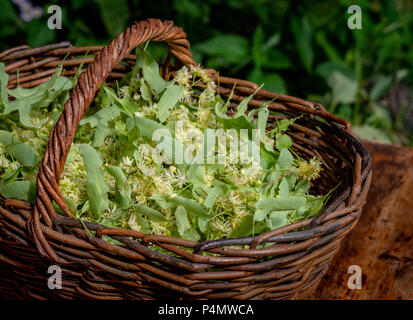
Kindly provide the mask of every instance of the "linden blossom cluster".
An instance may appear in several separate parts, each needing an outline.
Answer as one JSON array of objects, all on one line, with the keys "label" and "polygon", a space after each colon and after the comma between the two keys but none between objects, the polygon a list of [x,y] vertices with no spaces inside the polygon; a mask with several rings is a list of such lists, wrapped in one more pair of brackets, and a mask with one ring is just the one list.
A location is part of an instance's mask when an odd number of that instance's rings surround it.
[{"label": "linden blossom cluster", "polygon": [[[269,111],[265,105],[248,113],[247,106],[251,96],[243,100],[232,115],[228,115],[229,99],[225,102],[217,93],[217,86],[205,70],[198,66],[184,67],[176,72],[174,79],[168,82],[160,77],[159,67],[148,52],[138,48],[136,66],[115,89],[103,86],[95,100],[95,105],[82,120],[67,159],[59,186],[72,213],[79,219],[93,221],[111,227],[121,227],[152,234],[169,235],[194,240],[216,239],[256,234],[316,215],[321,211],[328,195],[317,196],[309,195],[310,181],[318,178],[321,171],[321,162],[316,158],[305,160],[291,152],[292,140],[284,133],[295,120],[282,119],[269,133],[266,128]],[[0,131],[0,186],[0,194],[10,196],[10,190],[2,187],[20,183],[35,183],[38,162],[44,152],[47,135],[56,118],[57,106],[53,103],[46,110],[30,110],[32,124],[44,124],[33,131],[14,118],[12,135],[33,152],[37,157],[29,169],[14,159],[9,151],[11,139]],[[16,194],[17,198],[28,200],[28,195]],[[59,89],[54,88],[53,93],[57,95]]]}]

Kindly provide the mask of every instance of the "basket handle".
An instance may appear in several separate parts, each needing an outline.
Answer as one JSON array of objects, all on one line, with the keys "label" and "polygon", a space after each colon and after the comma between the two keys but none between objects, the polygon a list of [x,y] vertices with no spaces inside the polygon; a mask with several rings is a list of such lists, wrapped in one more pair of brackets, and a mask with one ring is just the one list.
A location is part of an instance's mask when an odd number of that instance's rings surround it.
[{"label": "basket handle", "polygon": [[69,217],[72,215],[59,189],[60,176],[63,170],[70,147],[73,141],[80,121],[88,109],[97,91],[106,79],[113,68],[117,65],[137,46],[149,40],[156,41],[164,41],[169,49],[169,55],[173,55],[186,66],[195,65],[190,50],[190,45],[183,30],[175,25],[170,21],[162,21],[158,19],[148,19],[137,23],[118,36],[102,49],[89,66],[86,72],[81,74],[75,88],[71,91],[69,99],[65,104],[63,111],[50,133],[49,140],[37,177],[37,197],[30,223],[29,228],[40,254],[57,262],[64,262],[56,254],[47,241],[43,233],[40,221],[40,216],[48,227],[52,227],[56,214],[53,205],[53,199]]}]

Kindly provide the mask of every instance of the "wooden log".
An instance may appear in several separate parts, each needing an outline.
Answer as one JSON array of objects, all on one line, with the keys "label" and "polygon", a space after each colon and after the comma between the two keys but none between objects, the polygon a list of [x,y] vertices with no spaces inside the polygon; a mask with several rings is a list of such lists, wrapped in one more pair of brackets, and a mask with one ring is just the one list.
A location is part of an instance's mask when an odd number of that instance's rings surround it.
[{"label": "wooden log", "polygon": [[[318,299],[413,299],[413,149],[390,145],[367,142],[365,143],[372,155],[373,161],[373,174],[372,185],[361,218],[356,226],[343,242],[340,250],[334,259],[327,274],[321,282],[313,298]],[[347,273],[349,265],[357,265],[361,267],[362,273],[362,289],[349,289],[347,283],[352,274]]]}]

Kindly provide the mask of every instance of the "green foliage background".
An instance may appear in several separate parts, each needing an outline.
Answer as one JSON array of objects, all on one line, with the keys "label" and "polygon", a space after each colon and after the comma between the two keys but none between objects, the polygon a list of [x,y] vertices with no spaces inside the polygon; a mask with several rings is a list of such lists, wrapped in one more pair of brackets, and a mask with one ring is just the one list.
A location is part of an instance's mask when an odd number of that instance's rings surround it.
[{"label": "green foliage background", "polygon": [[[9,0],[0,0],[0,51],[26,42],[33,47],[55,42],[67,40],[76,45],[105,44],[133,22],[150,17],[172,20],[186,31],[191,44],[195,59],[205,66],[218,69],[221,74],[247,79],[264,84],[264,88],[321,102],[332,112],[351,121],[356,132],[363,137],[374,138],[383,141],[413,146],[413,73],[413,2],[408,0],[356,1],[362,9],[362,30],[350,30],[347,26],[347,21],[351,14],[347,13],[348,8],[354,1],[334,1],[214,0],[158,0],[154,1],[132,0],[105,0],[31,1],[33,5],[40,6],[45,10],[41,18],[26,22],[21,19],[19,8]],[[47,7],[53,4],[61,5],[63,13],[63,30],[48,30],[47,25]]]}]

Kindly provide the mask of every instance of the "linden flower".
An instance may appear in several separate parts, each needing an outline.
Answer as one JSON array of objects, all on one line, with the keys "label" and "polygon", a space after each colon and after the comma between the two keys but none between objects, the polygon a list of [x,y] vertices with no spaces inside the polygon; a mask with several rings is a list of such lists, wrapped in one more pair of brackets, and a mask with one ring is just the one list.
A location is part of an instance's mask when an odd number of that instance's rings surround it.
[{"label": "linden flower", "polygon": [[125,171],[126,174],[131,174],[135,169],[133,165],[133,161],[135,161],[127,156],[125,157],[123,157],[119,165],[120,168]]},{"label": "linden flower", "polygon": [[0,168],[2,168],[7,169],[10,163],[10,162],[4,154],[0,155]]},{"label": "linden flower", "polygon": [[116,156],[118,153],[119,147],[113,137],[107,137],[104,143],[100,148],[101,151],[106,163],[112,165]]},{"label": "linden flower", "polygon": [[227,167],[230,165],[238,163],[239,157],[239,156],[238,152],[228,152],[230,153],[226,154],[224,166]]},{"label": "linden flower", "polygon": [[189,110],[184,105],[180,104],[177,108],[172,111],[168,119],[169,121],[174,120],[179,120],[182,122],[190,122],[189,115]]},{"label": "linden flower", "polygon": [[261,166],[258,162],[254,161],[253,161],[250,166],[249,166],[245,168],[241,169],[241,173],[242,179],[244,182],[244,184],[249,184],[247,183],[254,184],[261,184],[262,180],[263,171]]},{"label": "linden flower", "polygon": [[203,179],[207,187],[211,187],[212,183],[213,182],[215,178],[213,174],[207,173],[205,174]]},{"label": "linden flower", "polygon": [[132,89],[128,86],[122,86],[119,90],[119,95],[121,99],[130,97],[132,93]]},{"label": "linden flower", "polygon": [[190,145],[194,143],[199,144],[203,139],[204,135],[203,131],[196,127],[193,122],[187,121],[179,121],[176,123],[175,130],[175,139],[182,143],[186,145]]},{"label": "linden flower", "polygon": [[34,132],[30,130],[26,130],[22,128],[15,126],[13,126],[13,130],[11,132],[12,135],[20,140],[21,140],[24,142],[28,141],[33,138],[35,137],[35,136]]},{"label": "linden flower", "polygon": [[206,71],[199,65],[195,66],[191,65],[190,70],[192,73],[192,74],[201,78],[203,82],[207,83],[211,81],[212,80]]},{"label": "linden flower", "polygon": [[131,187],[132,198],[134,198],[138,203],[142,205],[146,205],[147,203],[147,199],[150,193],[152,187],[151,186],[149,182],[141,180],[138,176],[134,175],[132,177],[128,177],[128,183]]},{"label": "linden flower", "polygon": [[165,175],[161,176],[157,175],[151,177],[157,194],[165,194],[169,195],[173,194],[173,188],[170,182]]},{"label": "linden flower", "polygon": [[31,111],[30,116],[32,123],[37,126],[46,120],[46,115],[42,112],[39,110],[33,110],[35,111]]},{"label": "linden flower", "polygon": [[186,86],[190,84],[191,75],[187,67],[185,65],[184,67],[177,71],[174,80],[174,82],[178,84],[179,85]]},{"label": "linden flower", "polygon": [[9,166],[10,162],[7,158],[5,152],[4,144],[0,143],[0,168],[6,169]]},{"label": "linden flower", "polygon": [[296,174],[298,179],[302,179],[310,181],[318,178],[322,169],[322,164],[320,160],[316,157],[311,158],[308,162],[304,160],[298,160],[296,164],[293,168],[293,172]]},{"label": "linden flower", "polygon": [[166,223],[150,221],[150,225],[152,229],[152,233],[154,234],[161,235],[170,235],[170,230],[167,228]]},{"label": "linden flower", "polygon": [[244,204],[241,195],[240,196],[239,192],[233,190],[233,191],[230,192],[229,197],[229,201],[233,206],[234,207],[240,207]]},{"label": "linden flower", "polygon": [[144,176],[152,177],[156,175],[156,170],[155,168],[148,165],[147,164],[143,159],[140,159],[138,162],[138,167],[140,171],[141,171]]},{"label": "linden flower", "polygon": [[117,206],[115,204],[114,206],[107,209],[103,214],[105,217],[108,217],[115,214],[117,210]]},{"label": "linden flower", "polygon": [[104,171],[104,178],[106,182],[110,189],[111,190],[115,190],[116,184],[116,182],[113,176],[111,175],[106,171]]},{"label": "linden flower", "polygon": [[155,119],[157,116],[158,112],[158,108],[156,103],[152,104],[154,105],[147,106],[143,106],[141,112],[143,116],[148,118]]},{"label": "linden flower", "polygon": [[82,202],[84,197],[84,193],[82,193],[86,190],[81,191],[83,190],[71,179],[65,176],[60,180],[59,187],[62,193],[63,194],[70,198],[74,203],[78,204]]},{"label": "linden flower", "polygon": [[203,129],[210,128],[214,128],[215,126],[215,116],[211,111],[210,109],[199,107],[195,114],[198,120],[198,122],[199,126]]},{"label": "linden flower", "polygon": [[259,185],[262,183],[262,179],[263,173],[262,168],[258,162],[254,161],[248,166],[244,167],[240,169],[234,165],[230,165],[225,168],[225,172],[227,176],[232,182],[234,185],[241,186],[250,184],[255,185]]},{"label": "linden flower", "polygon": [[204,91],[200,94],[199,99],[199,105],[204,107],[213,104],[215,101],[215,84],[212,82],[208,82],[206,87]]},{"label": "linden flower", "polygon": [[140,144],[138,148],[138,153],[143,159],[147,161],[151,161],[152,159],[151,157],[153,152],[153,148],[148,144]]},{"label": "linden flower", "polygon": [[128,221],[128,225],[130,229],[136,231],[140,232],[142,228],[141,225],[139,225],[137,221],[137,217],[136,214],[132,214],[129,219]]},{"label": "linden flower", "polygon": [[230,221],[226,220],[222,220],[222,219],[217,218],[213,220],[211,226],[213,231],[214,231],[222,235],[218,238],[221,238],[228,235],[232,230],[232,227]]},{"label": "linden flower", "polygon": [[133,159],[132,159],[127,156],[125,157],[123,157],[121,164],[122,166],[127,167],[131,167],[133,163]]},{"label": "linden flower", "polygon": [[87,180],[86,173],[83,161],[79,153],[75,150],[75,157],[72,162],[65,166],[59,185],[62,194],[66,195],[71,198],[74,202],[78,204],[86,200],[87,195],[86,188],[87,184]]},{"label": "linden flower", "polygon": [[16,161],[14,161],[10,163],[10,167],[13,168],[11,169],[15,171],[16,170],[20,167],[20,164]]},{"label": "linden flower", "polygon": [[178,169],[174,166],[170,166],[168,171],[167,169],[165,173],[165,174],[167,178],[171,183],[176,185],[176,187],[181,188],[188,182],[185,170],[179,169]]}]

